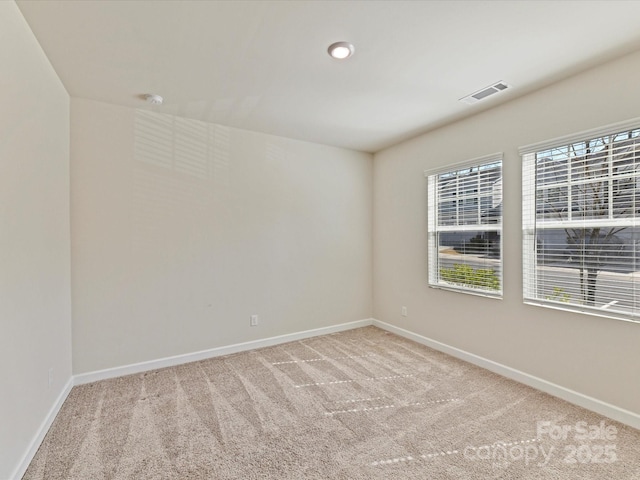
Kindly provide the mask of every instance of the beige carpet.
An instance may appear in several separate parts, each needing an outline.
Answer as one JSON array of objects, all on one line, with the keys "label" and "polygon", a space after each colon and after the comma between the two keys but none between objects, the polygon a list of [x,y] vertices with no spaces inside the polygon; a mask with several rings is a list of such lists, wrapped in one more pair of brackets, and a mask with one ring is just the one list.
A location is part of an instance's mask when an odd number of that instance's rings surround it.
[{"label": "beige carpet", "polygon": [[[640,479],[640,432],[377,328],[370,327],[101,382],[74,387],[23,479],[27,480],[174,479],[469,479],[473,480],[496,479]],[[598,438],[582,439],[584,431]]]}]

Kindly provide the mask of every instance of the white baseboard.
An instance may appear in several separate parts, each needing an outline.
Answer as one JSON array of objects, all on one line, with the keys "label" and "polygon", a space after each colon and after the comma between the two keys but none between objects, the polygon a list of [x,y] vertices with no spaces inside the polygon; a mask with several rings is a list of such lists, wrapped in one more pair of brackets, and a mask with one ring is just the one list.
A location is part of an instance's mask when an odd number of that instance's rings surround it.
[{"label": "white baseboard", "polygon": [[640,414],[627,410],[545,380],[496,362],[448,345],[387,323],[373,319],[373,325],[380,328],[460,359],[539,390],[632,427],[640,430]]},{"label": "white baseboard", "polygon": [[375,319],[371,318],[347,323],[226,346],[129,365],[76,375],[69,379],[32,440],[27,451],[10,478],[18,480],[23,476],[65,400],[68,396],[73,386],[92,382],[206,359],[280,344],[372,325],[406,338],[524,384],[640,430],[640,415],[515,369],[404,329]]},{"label": "white baseboard", "polygon": [[244,351],[271,346],[321,335],[329,334],[372,325],[374,320],[370,318],[362,320],[288,334],[226,346],[129,365],[76,375],[70,378],[48,413],[35,435],[22,459],[14,470],[10,478],[14,480],[20,480],[29,466],[62,405],[70,393],[73,386],[126,375],[162,368]]},{"label": "white baseboard", "polygon": [[21,479],[35,455],[55,418],[72,389],[73,385],[73,377],[71,377],[65,385],[37,431],[22,459],[14,470],[10,478],[17,480]]},{"label": "white baseboard", "polygon": [[317,336],[373,325],[373,319],[365,319],[351,322],[273,337],[214,348],[206,350],[148,361],[80,374],[74,376],[74,386],[112,378],[158,369],[240,352],[260,348],[267,347]]}]

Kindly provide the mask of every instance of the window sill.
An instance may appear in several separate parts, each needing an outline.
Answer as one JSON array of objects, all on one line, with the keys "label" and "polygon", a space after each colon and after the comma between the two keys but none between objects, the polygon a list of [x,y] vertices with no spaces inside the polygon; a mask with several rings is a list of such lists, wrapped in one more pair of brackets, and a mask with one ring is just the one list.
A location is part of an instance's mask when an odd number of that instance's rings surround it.
[{"label": "window sill", "polygon": [[554,302],[544,301],[537,299],[532,299],[524,298],[524,303],[529,305],[548,308],[573,313],[583,314],[615,320],[624,321],[629,323],[640,324],[640,317],[630,315],[626,315],[622,313],[604,311],[595,307],[591,308],[579,306],[562,304]]},{"label": "window sill", "polygon": [[503,295],[502,291],[496,292],[495,294],[487,291],[477,289],[470,289],[452,286],[439,284],[428,284],[429,288],[449,291],[457,293],[467,294],[482,297],[499,300],[503,300]]}]

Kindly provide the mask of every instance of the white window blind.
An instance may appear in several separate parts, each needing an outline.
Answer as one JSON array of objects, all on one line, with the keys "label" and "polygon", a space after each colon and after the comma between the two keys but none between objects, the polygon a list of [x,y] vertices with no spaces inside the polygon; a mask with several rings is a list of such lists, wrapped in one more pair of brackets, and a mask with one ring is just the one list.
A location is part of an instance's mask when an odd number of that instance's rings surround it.
[{"label": "white window blind", "polygon": [[429,286],[454,289],[465,292],[497,297],[502,296],[502,153],[491,155],[439,170],[424,172],[428,180],[428,249]]},{"label": "white window blind", "polygon": [[640,164],[640,121],[636,121],[634,127],[626,123],[547,143],[521,149],[523,156],[523,284],[525,301],[578,311],[639,321],[640,317]]}]

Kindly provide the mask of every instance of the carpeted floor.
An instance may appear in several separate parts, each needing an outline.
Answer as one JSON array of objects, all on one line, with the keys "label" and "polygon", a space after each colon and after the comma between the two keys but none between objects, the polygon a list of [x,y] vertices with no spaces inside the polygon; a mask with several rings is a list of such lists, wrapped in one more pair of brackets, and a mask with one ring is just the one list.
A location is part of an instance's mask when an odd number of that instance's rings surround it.
[{"label": "carpeted floor", "polygon": [[290,480],[315,479],[563,479],[640,479],[640,432],[484,370],[376,328],[368,327],[77,387],[73,389],[23,479],[27,480],[174,479],[267,479]]}]

